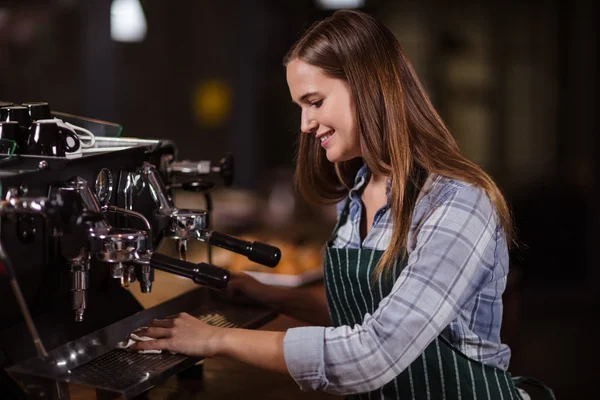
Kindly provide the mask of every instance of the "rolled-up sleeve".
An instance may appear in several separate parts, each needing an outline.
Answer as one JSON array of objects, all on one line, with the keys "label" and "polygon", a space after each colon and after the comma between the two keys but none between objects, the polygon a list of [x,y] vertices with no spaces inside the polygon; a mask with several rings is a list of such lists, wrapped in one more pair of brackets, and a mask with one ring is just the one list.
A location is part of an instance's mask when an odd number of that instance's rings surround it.
[{"label": "rolled-up sleeve", "polygon": [[325,390],[327,386],[327,381],[324,370],[325,366],[323,353],[324,347],[325,327],[301,327],[289,329],[284,338],[284,357],[289,373],[298,384],[302,390]]},{"label": "rolled-up sleeve", "polygon": [[314,327],[289,329],[284,340],[284,355],[289,372],[303,390],[322,390],[337,394],[363,393],[377,389],[390,381],[408,367],[459,313],[462,307],[474,297],[490,279],[490,270],[493,260],[484,260],[484,254],[489,254],[488,246],[494,246],[498,226],[495,212],[489,199],[480,189],[468,186],[457,189],[446,198],[421,222],[414,247],[410,252],[407,264],[396,281],[390,294],[382,300],[373,315],[366,314],[361,325],[332,328]]}]

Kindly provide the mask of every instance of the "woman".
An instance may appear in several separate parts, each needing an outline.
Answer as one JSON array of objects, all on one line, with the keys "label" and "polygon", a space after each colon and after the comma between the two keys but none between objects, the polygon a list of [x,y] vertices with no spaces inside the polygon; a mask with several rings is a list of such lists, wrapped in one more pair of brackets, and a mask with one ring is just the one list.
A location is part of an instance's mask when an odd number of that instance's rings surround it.
[{"label": "woman", "polygon": [[300,140],[296,173],[299,188],[307,199],[323,202],[338,201],[339,220],[325,253],[325,296],[303,297],[296,290],[268,288],[244,275],[234,277],[229,289],[319,325],[274,332],[216,328],[205,324],[186,314],[155,322],[139,333],[158,340],[136,343],[136,350],[163,349],[202,357],[227,356],[263,368],[289,373],[303,389],[366,397],[371,392],[379,398],[475,399],[482,398],[520,399],[507,371],[511,350],[500,341],[502,298],[508,272],[508,247],[511,242],[512,225],[508,206],[497,186],[485,172],[461,154],[456,143],[429,100],[395,37],[383,24],[360,12],[340,11],[311,27],[285,57],[286,74],[291,96],[302,110]]}]

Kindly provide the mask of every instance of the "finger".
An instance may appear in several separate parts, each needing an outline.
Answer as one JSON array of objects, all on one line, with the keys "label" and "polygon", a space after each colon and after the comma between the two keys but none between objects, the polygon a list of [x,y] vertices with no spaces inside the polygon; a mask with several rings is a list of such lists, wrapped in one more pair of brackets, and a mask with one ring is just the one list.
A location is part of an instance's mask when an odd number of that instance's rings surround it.
[{"label": "finger", "polygon": [[153,327],[172,328],[173,326],[173,319],[155,319],[147,326],[149,327]]},{"label": "finger", "polygon": [[144,341],[137,342],[131,345],[129,349],[133,351],[156,350],[169,350],[170,342],[168,339],[160,339],[156,340]]},{"label": "finger", "polygon": [[[171,328],[153,327],[148,327],[139,331],[135,332],[135,335],[139,337],[144,336],[150,337],[156,339],[164,338],[168,338],[172,336]],[[135,340],[134,336],[131,338]]]}]

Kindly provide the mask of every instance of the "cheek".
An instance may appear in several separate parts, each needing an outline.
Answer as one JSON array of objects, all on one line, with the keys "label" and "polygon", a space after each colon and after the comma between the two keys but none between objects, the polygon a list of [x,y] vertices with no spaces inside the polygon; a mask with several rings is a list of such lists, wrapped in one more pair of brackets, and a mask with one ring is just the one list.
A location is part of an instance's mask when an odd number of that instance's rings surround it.
[{"label": "cheek", "polygon": [[332,125],[331,127],[337,130],[343,131],[344,135],[348,135],[355,130],[355,124],[351,115],[351,113],[344,109],[338,109],[333,113],[329,114],[333,117],[328,120]]},{"label": "cheek", "polygon": [[343,115],[344,129],[353,137],[357,136],[356,129],[356,124],[354,116],[353,107],[352,109],[351,105],[347,105],[344,110]]},{"label": "cheek", "polygon": [[358,130],[355,123],[353,119],[349,118],[348,118],[345,125],[346,129],[346,134],[349,139],[354,143],[358,143],[359,138],[358,131]]}]

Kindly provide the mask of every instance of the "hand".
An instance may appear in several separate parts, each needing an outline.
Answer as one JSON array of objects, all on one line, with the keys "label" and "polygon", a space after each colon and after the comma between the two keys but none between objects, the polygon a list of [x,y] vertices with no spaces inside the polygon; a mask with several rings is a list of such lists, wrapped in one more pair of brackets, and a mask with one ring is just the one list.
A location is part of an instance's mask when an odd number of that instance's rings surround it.
[{"label": "hand", "polygon": [[232,272],[224,295],[230,300],[235,302],[250,303],[258,303],[265,305],[274,306],[273,301],[275,288],[261,283],[246,273]]},{"label": "hand", "polygon": [[156,319],[146,327],[134,333],[138,336],[147,336],[157,340],[144,341],[137,342],[129,348],[134,351],[151,350],[164,350],[196,357],[212,357],[216,355],[218,351],[219,343],[222,331],[226,328],[220,328],[209,325],[186,313],[180,313],[178,315],[164,319]]}]

